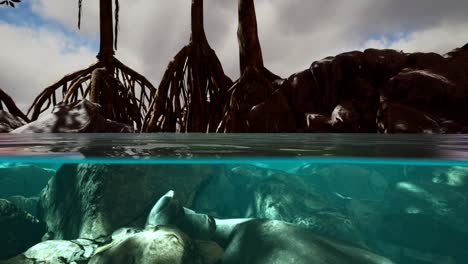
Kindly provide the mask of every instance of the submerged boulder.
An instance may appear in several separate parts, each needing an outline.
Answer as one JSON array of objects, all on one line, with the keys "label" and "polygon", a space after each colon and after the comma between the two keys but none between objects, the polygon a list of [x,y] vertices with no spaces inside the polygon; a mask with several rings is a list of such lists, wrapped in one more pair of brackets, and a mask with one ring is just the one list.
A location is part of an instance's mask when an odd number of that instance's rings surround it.
[{"label": "submerged boulder", "polygon": [[60,104],[54,107],[52,113],[46,115],[35,121],[12,131],[12,133],[114,133],[130,133],[134,132],[132,127],[126,124],[122,124],[111,120],[105,119],[100,113],[100,106],[87,100],[82,100],[69,104]]},{"label": "submerged boulder", "polygon": [[177,191],[184,206],[191,206],[196,193],[212,176],[223,172],[222,166],[204,165],[146,165],[133,165],[74,164],[70,165],[63,165],[49,182],[41,195],[39,217],[47,223],[48,229],[53,239],[71,239],[82,238],[93,239],[106,236],[122,226],[142,226],[149,211],[156,200],[168,189],[173,189]]},{"label": "submerged boulder", "polygon": [[37,197],[27,197],[16,195],[6,198],[6,200],[7,200],[14,204],[20,209],[30,214],[35,217],[37,217],[37,210],[39,198]]},{"label": "submerged boulder", "polygon": [[89,260],[93,255],[98,245],[94,241],[82,239],[72,240],[73,241],[55,240],[45,241],[30,248],[25,252],[13,258],[2,262],[0,260],[0,264],[34,264],[38,263],[55,264],[88,263]]},{"label": "submerged boulder", "polygon": [[364,246],[361,235],[356,228],[352,220],[330,204],[325,195],[323,195],[292,174],[284,173],[277,173],[259,182],[253,191],[253,199],[248,211],[247,217],[278,220],[283,221],[304,227],[319,234],[337,239],[348,241]]},{"label": "submerged boulder", "polygon": [[239,165],[231,168],[226,175],[220,177],[216,176],[200,190],[194,204],[193,209],[204,213],[208,213],[220,218],[257,218],[279,220],[305,227],[320,234],[335,238],[351,241],[363,245],[362,240],[352,221],[339,210],[331,205],[327,198],[296,175],[278,170],[263,168],[251,165]]},{"label": "submerged boulder", "polygon": [[335,197],[340,200],[346,200],[355,199],[380,201],[385,199],[385,191],[388,190],[389,186],[387,179],[379,172],[372,168],[368,168],[364,166],[343,164],[322,165],[312,164],[307,164],[297,169],[296,173],[302,176],[306,184],[314,186],[314,188],[329,196]]},{"label": "submerged boulder", "polygon": [[40,221],[29,214],[21,210],[16,206],[7,200],[1,199],[0,200],[0,259],[7,259],[21,253],[28,248],[41,241],[41,238],[45,232],[45,224],[40,222]]},{"label": "submerged boulder", "polygon": [[0,198],[6,198],[11,196],[20,195],[26,197],[38,197],[42,189],[46,186],[49,179],[55,174],[55,170],[47,169],[43,168],[32,165],[25,165],[17,164],[17,165],[1,168],[0,169]]}]

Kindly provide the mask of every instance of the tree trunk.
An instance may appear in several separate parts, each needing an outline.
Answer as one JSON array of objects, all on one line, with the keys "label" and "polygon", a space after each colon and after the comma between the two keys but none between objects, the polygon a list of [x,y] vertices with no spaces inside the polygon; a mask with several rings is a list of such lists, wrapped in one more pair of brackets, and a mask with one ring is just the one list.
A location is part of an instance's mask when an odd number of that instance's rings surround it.
[{"label": "tree trunk", "polygon": [[190,110],[188,117],[188,129],[192,132],[206,132],[206,126],[204,129],[202,125],[206,123],[204,113],[204,102],[207,98],[204,98],[203,87],[204,80],[201,78],[202,56],[203,48],[207,46],[207,41],[204,28],[203,0],[192,0],[191,13],[191,25],[192,29],[191,42],[192,56],[191,75],[191,88],[192,88],[190,105],[191,104]]},{"label": "tree trunk", "polygon": [[249,67],[259,70],[263,69],[264,66],[261,48],[259,41],[257,29],[257,23],[255,9],[254,0],[239,0],[238,5],[238,17],[239,21],[238,30],[238,37],[240,56],[240,66],[241,76],[245,71]]},{"label": "tree trunk", "polygon": [[114,54],[113,41],[114,36],[113,35],[113,23],[112,4],[112,0],[100,0],[100,49],[97,58],[107,66],[111,61]]},{"label": "tree trunk", "polygon": [[204,29],[204,7],[203,0],[192,0],[191,15],[191,24],[192,30],[191,41],[194,43],[199,44],[203,44],[207,43],[206,35]]}]

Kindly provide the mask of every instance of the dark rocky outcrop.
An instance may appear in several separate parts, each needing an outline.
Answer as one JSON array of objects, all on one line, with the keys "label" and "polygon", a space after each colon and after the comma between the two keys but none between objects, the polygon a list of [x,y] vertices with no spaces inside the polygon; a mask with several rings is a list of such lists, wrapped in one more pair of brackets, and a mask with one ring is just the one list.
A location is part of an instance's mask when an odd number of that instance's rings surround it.
[{"label": "dark rocky outcrop", "polygon": [[285,96],[277,89],[272,95],[272,96],[265,101],[251,108],[251,109],[248,113],[248,123],[249,131],[268,133],[275,132],[295,132],[295,122],[293,114],[288,104]]},{"label": "dark rocky outcrop", "polygon": [[351,102],[344,102],[344,103],[337,105],[332,112],[331,117],[329,121],[334,130],[342,132],[358,132],[358,126],[357,122],[359,119],[359,115],[353,106]]},{"label": "dark rocky outcrop", "polygon": [[26,197],[38,197],[43,188],[47,185],[47,183],[51,177],[55,174],[55,170],[46,169],[32,165],[21,165],[17,164],[19,165],[4,168],[0,168],[0,198],[6,198],[12,196],[18,195]]},{"label": "dark rocky outcrop", "polygon": [[98,104],[93,103],[87,100],[83,100],[70,104],[60,104],[56,106],[50,114],[44,116],[33,122],[16,129],[11,132],[13,133],[130,133],[134,132],[131,126],[106,119],[100,114],[101,108]]},{"label": "dark rocky outcrop", "polygon": [[377,116],[377,120],[378,132],[383,133],[440,133],[444,130],[440,127],[439,123],[426,113],[411,107],[396,103],[389,103],[383,102],[380,106]]},{"label": "dark rocky outcrop", "polygon": [[466,44],[462,47],[462,49],[467,50],[468,50],[468,43]]},{"label": "dark rocky outcrop", "polygon": [[6,259],[14,256],[24,251],[28,248],[41,241],[41,238],[45,232],[45,224],[41,222],[29,214],[21,210],[9,201],[0,198],[0,259]]},{"label": "dark rocky outcrop", "polygon": [[[289,106],[276,102],[280,114],[274,111],[258,113],[252,122],[261,122],[268,119],[284,120],[275,125],[277,129],[268,132],[317,132],[406,133],[410,132],[427,133],[459,133],[468,130],[468,122],[464,116],[468,109],[468,51],[463,47],[452,51],[443,56],[433,53],[406,53],[389,50],[368,49],[363,52],[358,51],[348,52],[314,62],[309,69],[295,74],[285,80],[279,88]],[[399,129],[401,119],[408,113],[409,117],[404,122],[409,129]],[[264,132],[264,125],[252,126],[260,128],[253,132]],[[382,109],[387,109],[390,104],[391,110],[383,116]],[[430,130],[425,119],[430,119]],[[284,113],[288,113],[289,117],[284,119]],[[258,105],[266,104],[265,100]],[[295,122],[290,122],[292,116]]]},{"label": "dark rocky outcrop", "polygon": [[156,199],[170,189],[176,190],[183,205],[190,207],[197,192],[211,176],[223,173],[223,167],[206,165],[131,165],[71,164],[73,165],[63,165],[49,182],[41,196],[39,218],[47,223],[49,233],[53,239],[74,239],[81,238],[94,239],[106,236],[122,226],[142,226],[148,214]]},{"label": "dark rocky outcrop", "polygon": [[329,117],[320,114],[315,114],[309,113],[305,115],[306,123],[305,121],[306,127],[304,132],[315,133],[329,133],[334,132],[332,125],[331,126]]}]

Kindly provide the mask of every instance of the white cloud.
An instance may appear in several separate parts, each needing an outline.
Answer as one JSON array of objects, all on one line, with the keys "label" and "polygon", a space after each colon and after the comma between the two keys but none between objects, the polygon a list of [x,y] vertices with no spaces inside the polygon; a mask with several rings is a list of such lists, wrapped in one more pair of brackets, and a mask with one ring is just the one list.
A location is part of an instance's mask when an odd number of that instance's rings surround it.
[{"label": "white cloud", "polygon": [[434,27],[410,33],[405,35],[401,34],[391,40],[387,37],[376,38],[368,40],[364,44],[364,48],[387,48],[399,50],[403,50],[405,52],[434,52],[444,54],[457,47],[463,46],[468,40],[466,37],[466,30],[468,27],[468,21],[455,24],[444,22]]},{"label": "white cloud", "polygon": [[[69,29],[74,31],[78,31],[77,25],[78,21],[78,0],[35,0],[31,3],[33,12],[34,12],[44,18],[48,18],[58,22]],[[81,34],[95,34],[98,32],[99,14],[99,1],[88,1],[84,0],[82,6]]]},{"label": "white cloud", "polygon": [[31,28],[0,23],[0,34],[3,40],[1,44],[0,61],[0,86],[15,99],[20,108],[24,110],[31,104],[33,100],[44,88],[60,78],[64,75],[75,71],[90,65],[95,61],[94,52],[84,47],[77,46],[66,36],[60,33],[50,31],[45,28]]}]

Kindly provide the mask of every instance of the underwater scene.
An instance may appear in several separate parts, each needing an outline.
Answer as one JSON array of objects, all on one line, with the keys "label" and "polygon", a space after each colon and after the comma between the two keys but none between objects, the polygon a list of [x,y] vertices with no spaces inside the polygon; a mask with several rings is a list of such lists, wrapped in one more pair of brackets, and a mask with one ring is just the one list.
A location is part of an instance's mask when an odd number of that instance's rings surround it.
[{"label": "underwater scene", "polygon": [[259,263],[393,263],[412,264],[433,263],[466,264],[468,239],[468,163],[465,136],[407,135],[264,135],[157,134],[149,135],[98,134],[84,135],[49,134],[45,135],[0,135],[0,263]]}]

